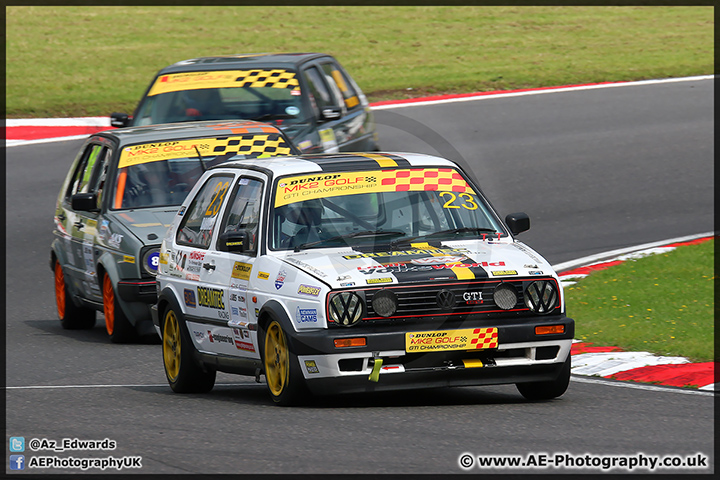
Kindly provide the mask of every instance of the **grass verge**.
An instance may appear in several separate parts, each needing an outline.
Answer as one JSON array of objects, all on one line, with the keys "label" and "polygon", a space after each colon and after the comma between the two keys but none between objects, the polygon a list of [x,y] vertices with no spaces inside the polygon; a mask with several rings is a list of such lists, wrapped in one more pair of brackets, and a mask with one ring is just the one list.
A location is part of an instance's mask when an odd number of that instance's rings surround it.
[{"label": "grass verge", "polygon": [[712,6],[391,6],[209,6],[7,6],[6,11],[6,113],[8,118],[107,115],[113,111],[131,112],[158,69],[184,59],[210,55],[282,51],[319,51],[333,54],[351,73],[371,101],[407,98],[434,94],[515,89],[588,83],[702,75],[714,73],[714,19]]},{"label": "grass verge", "polygon": [[713,361],[714,354],[714,239],[696,245],[682,246],[668,253],[652,255],[635,260],[630,260],[602,271],[597,271],[565,289],[567,312],[576,322],[576,339],[604,346],[617,346],[628,351],[647,351],[657,355],[686,357],[695,362]]}]

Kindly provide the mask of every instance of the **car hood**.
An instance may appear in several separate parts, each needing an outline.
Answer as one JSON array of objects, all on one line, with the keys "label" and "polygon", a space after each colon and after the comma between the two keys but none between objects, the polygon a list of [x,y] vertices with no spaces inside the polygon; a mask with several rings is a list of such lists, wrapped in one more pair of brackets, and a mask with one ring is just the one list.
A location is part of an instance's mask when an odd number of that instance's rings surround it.
[{"label": "car hood", "polygon": [[382,250],[364,251],[348,249],[315,249],[286,254],[280,258],[288,263],[336,289],[370,285],[421,283],[438,283],[489,278],[505,278],[533,276],[555,276],[555,272],[548,262],[530,248],[520,242],[503,239],[499,241],[448,242],[435,246],[417,244],[395,250]]},{"label": "car hood", "polygon": [[124,226],[128,231],[132,233],[144,244],[160,244],[164,236],[167,229],[173,220],[180,206],[176,207],[162,207],[114,212],[113,219]]}]

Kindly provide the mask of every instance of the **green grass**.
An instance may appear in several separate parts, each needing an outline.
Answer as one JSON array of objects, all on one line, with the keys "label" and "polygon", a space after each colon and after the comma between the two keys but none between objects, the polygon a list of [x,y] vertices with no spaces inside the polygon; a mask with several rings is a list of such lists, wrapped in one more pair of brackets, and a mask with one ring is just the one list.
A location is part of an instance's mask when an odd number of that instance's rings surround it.
[{"label": "green grass", "polygon": [[659,355],[684,356],[693,361],[713,361],[714,355],[714,241],[708,241],[697,245],[683,246],[667,253],[652,255],[626,262],[592,274],[565,289],[567,312],[576,322],[576,339],[604,346],[618,346],[627,351],[646,351]]},{"label": "green grass", "polygon": [[481,7],[368,7],[362,6],[314,7],[64,6],[12,6],[6,8],[6,105],[8,118],[107,115],[112,111],[131,112],[154,74],[161,68],[180,60],[206,55],[282,51],[318,51],[333,54],[349,70],[371,101],[439,94],[713,74],[714,68],[714,7],[699,6],[545,7],[503,6]]}]

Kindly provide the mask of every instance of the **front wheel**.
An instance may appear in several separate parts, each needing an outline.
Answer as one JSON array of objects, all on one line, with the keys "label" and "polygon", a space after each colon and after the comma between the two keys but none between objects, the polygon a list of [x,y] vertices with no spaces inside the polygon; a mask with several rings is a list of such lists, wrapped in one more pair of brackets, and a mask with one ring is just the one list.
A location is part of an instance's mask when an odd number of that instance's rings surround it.
[{"label": "front wheel", "polygon": [[285,406],[299,403],[308,392],[299,369],[297,357],[290,351],[286,335],[278,321],[272,320],[268,326],[264,336],[263,360],[267,385],[272,399],[276,404]]},{"label": "front wheel", "polygon": [[173,391],[177,393],[206,393],[213,389],[216,377],[216,371],[204,371],[192,357],[193,346],[188,334],[181,324],[177,314],[172,307],[168,307],[164,316],[162,332],[162,347],[164,368],[168,382]]},{"label": "front wheel", "polygon": [[516,386],[522,396],[529,400],[549,400],[563,395],[569,386],[571,371],[571,358],[569,354],[567,359],[564,363],[560,374],[555,380],[549,381],[521,383],[517,384]]},{"label": "front wheel", "polygon": [[61,324],[64,329],[91,329],[95,324],[95,310],[75,305],[68,291],[63,271],[59,261],[56,260],[54,270],[54,282],[57,313],[60,320]]},{"label": "front wheel", "polygon": [[111,279],[106,272],[103,278],[103,308],[106,330],[110,338],[113,343],[127,343],[137,339],[137,333],[120,306],[114,291]]}]

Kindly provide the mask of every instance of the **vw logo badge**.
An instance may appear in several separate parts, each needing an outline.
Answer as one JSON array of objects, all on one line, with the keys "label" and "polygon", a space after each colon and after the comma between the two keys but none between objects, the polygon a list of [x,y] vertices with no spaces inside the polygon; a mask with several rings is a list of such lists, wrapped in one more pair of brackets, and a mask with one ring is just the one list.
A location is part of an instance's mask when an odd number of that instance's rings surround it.
[{"label": "vw logo badge", "polygon": [[455,306],[455,294],[448,290],[444,289],[437,293],[436,297],[436,301],[439,307],[446,310],[451,309]]}]

